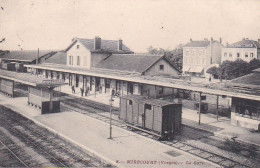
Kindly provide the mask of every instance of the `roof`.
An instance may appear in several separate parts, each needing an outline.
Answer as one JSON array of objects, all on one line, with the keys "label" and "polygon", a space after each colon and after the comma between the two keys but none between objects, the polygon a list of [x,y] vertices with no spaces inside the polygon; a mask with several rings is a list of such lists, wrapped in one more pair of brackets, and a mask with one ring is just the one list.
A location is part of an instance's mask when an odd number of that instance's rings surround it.
[{"label": "roof", "polygon": [[90,51],[93,52],[103,52],[120,53],[133,53],[133,51],[129,49],[126,45],[122,44],[122,50],[118,50],[118,40],[105,40],[101,39],[101,49],[99,50],[95,50],[94,47],[94,39],[75,38],[74,38],[74,40],[72,44],[66,49],[66,51],[68,50],[78,41]]},{"label": "roof", "polygon": [[183,46],[184,47],[207,47],[210,43],[211,42],[207,40],[204,40],[200,41],[191,41]]},{"label": "roof", "polygon": [[[17,51],[13,50],[15,51],[10,51],[10,53],[6,53],[6,54],[0,56],[0,58],[7,60],[25,61],[26,61],[30,62],[38,58],[38,50],[21,50]],[[39,58],[43,56],[53,52],[54,51],[46,50],[40,50],[39,53]]]},{"label": "roof", "polygon": [[172,102],[164,100],[158,99],[149,98],[145,96],[135,95],[125,95],[120,97],[126,99],[134,100],[140,103],[146,103],[158,106],[164,106],[176,104],[182,104],[180,103]]},{"label": "roof", "polygon": [[209,86],[193,83],[189,81],[182,80],[162,77],[157,77],[145,76],[139,75],[141,74],[127,72],[110,70],[98,69],[92,70],[94,69],[88,69],[76,67],[72,67],[63,65],[51,64],[39,64],[37,65],[25,65],[25,67],[28,67],[40,69],[50,70],[68,73],[72,73],[82,75],[94,76],[102,78],[112,79],[131,82],[138,83],[168,87],[194,91],[197,92],[201,92],[209,94],[218,95],[224,95],[232,97],[236,97],[253,100],[259,100],[260,96],[259,95],[250,93],[250,94],[242,92],[238,92],[225,87],[215,88],[214,89]]},{"label": "roof", "polygon": [[65,51],[60,51],[55,54],[46,59],[45,62],[46,63],[61,64],[66,65],[66,59],[67,55]]},{"label": "roof", "polygon": [[107,69],[111,69],[123,71],[128,71],[142,73],[146,71],[149,68],[156,62],[164,56],[162,55],[142,54],[114,54],[112,55],[95,65],[95,68]]},{"label": "roof", "polygon": [[258,68],[256,69],[252,70],[255,72],[260,72],[260,68]]},{"label": "roof", "polygon": [[[255,73],[251,73],[247,75],[233,79],[232,81],[231,79],[231,83],[246,84],[251,85],[255,85],[260,86],[260,74],[259,72],[255,70],[256,71]],[[256,69],[260,71],[260,67],[259,69]]]},{"label": "roof", "polygon": [[45,78],[39,77],[35,75],[27,73],[19,73],[10,71],[2,70],[0,68],[0,76],[1,78],[10,80],[21,83],[26,84],[31,86],[42,87],[54,87],[59,86],[64,84],[63,80],[50,80]]},{"label": "roof", "polygon": [[260,44],[256,41],[247,39],[242,39],[244,40],[231,44],[228,45],[227,48],[260,48]]}]

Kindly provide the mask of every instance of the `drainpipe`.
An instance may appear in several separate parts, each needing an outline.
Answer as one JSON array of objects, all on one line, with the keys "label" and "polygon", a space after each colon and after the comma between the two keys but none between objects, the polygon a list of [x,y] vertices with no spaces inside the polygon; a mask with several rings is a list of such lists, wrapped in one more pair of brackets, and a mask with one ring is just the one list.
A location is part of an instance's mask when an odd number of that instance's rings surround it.
[{"label": "drainpipe", "polygon": [[212,64],[212,48],[213,38],[211,36],[210,45],[210,64]]}]

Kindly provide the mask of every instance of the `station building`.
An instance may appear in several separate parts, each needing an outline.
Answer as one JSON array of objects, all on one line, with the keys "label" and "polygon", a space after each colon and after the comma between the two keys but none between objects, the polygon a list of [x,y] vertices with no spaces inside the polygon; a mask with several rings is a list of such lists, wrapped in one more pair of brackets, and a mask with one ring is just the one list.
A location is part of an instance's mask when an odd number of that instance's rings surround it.
[{"label": "station building", "polygon": [[69,86],[73,86],[78,90],[82,88],[92,94],[97,92],[111,94],[113,89],[120,95],[132,94],[139,95],[146,95],[152,97],[157,97],[160,95],[172,94],[174,92],[172,88],[167,88],[160,86],[149,85],[131,81],[136,77],[167,76],[177,76],[182,72],[163,55],[140,54],[136,54],[125,45],[121,39],[117,40],[102,40],[99,36],[93,39],[74,38],[69,46],[65,50],[57,52],[57,53],[41,62],[41,64],[33,65],[29,65],[25,66],[31,71],[29,72],[51,79],[63,79]]}]

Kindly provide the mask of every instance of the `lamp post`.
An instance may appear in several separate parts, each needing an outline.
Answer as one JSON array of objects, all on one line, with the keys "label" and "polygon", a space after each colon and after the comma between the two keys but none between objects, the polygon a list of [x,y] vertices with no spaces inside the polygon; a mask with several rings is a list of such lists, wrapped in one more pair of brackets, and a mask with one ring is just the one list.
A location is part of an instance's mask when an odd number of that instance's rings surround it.
[{"label": "lamp post", "polygon": [[112,139],[112,107],[114,100],[112,99],[112,95],[111,93],[111,98],[109,99],[110,107],[110,128],[109,126],[110,131],[110,135],[108,139]]}]

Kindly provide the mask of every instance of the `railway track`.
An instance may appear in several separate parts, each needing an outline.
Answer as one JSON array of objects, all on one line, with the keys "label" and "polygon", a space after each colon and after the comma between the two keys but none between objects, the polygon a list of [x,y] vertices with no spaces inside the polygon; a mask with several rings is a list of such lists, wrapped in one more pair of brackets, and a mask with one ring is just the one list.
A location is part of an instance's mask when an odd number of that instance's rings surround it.
[{"label": "railway track", "polygon": [[[14,112],[4,107],[0,107],[5,109],[1,111],[1,126],[5,128],[9,132],[17,137],[21,141],[29,146],[33,149],[39,154],[48,160],[53,166],[58,167],[107,167],[112,165],[105,162],[101,162],[100,159],[90,153],[83,152],[82,150],[69,144],[69,143],[63,140],[52,134],[46,130],[36,125],[31,121]],[[45,166],[43,165],[32,165],[33,161],[31,159],[23,158],[20,152],[20,148],[14,147],[14,143],[7,137],[1,137],[1,142],[17,159],[22,161],[23,167],[34,167]]]},{"label": "railway track", "polygon": [[[0,166],[6,167],[11,165],[13,167],[29,167],[28,165],[17,156],[18,155],[14,153],[10,147],[0,140],[1,152],[1,156],[5,155],[5,160],[1,161],[4,162],[0,164]],[[10,162],[10,159],[12,163],[8,163]],[[5,150],[7,151],[2,151]],[[2,137],[1,138],[2,140]]]},{"label": "railway track", "polygon": [[[195,133],[193,127],[193,131],[187,130],[187,126],[184,126],[186,129],[182,134],[176,136],[176,138],[172,141],[159,141],[162,143],[197,156],[220,165],[224,167],[259,167],[260,160],[256,157],[260,156],[260,151],[259,149],[252,151],[252,149],[249,149],[244,145],[237,143],[237,145],[240,145],[243,150],[248,151],[255,154],[255,156],[249,156],[253,158],[249,158],[248,159],[249,155],[237,154],[226,150],[225,146],[218,145],[224,143],[225,143],[225,140],[214,137],[210,137],[213,135],[203,135]],[[78,112],[108,123],[110,122],[110,117],[103,115],[105,111],[98,107],[94,107],[96,106],[92,102],[91,106],[86,106],[86,101],[83,101],[79,98],[73,97],[73,99],[64,99],[61,104],[61,108],[65,110],[70,110]],[[112,125],[125,129],[127,129],[126,124],[120,120],[112,119]],[[150,134],[138,130],[133,131],[138,134],[152,139],[157,140],[157,138]],[[214,146],[214,147],[210,150],[210,146]],[[199,141],[199,144],[194,142]],[[191,141],[187,141],[188,138]]]},{"label": "railway track", "polygon": [[[174,147],[192,154],[210,161],[218,164],[224,167],[258,167],[260,160],[258,159],[260,155],[260,151],[259,147],[254,146],[231,141],[215,137],[211,135],[207,135],[197,134],[191,130],[187,130],[188,126],[184,126],[185,130],[179,135],[177,135],[173,141],[161,141],[161,143]],[[103,114],[108,111],[108,105],[103,105],[100,103],[96,103],[92,101],[87,101],[77,97],[65,94],[66,95],[62,98],[61,109],[66,110],[71,110],[82,113],[89,116],[108,123],[110,122],[110,118]],[[113,119],[112,122],[113,125],[124,129],[128,129],[125,123],[119,120]],[[147,133],[141,131],[135,130],[134,132],[138,134],[152,139],[157,140],[157,138]],[[243,152],[236,151],[238,154],[226,150],[232,150],[232,146],[230,149],[227,145],[234,146],[239,149]],[[114,114],[118,115],[118,111],[114,110]],[[209,150],[210,146],[214,146],[214,148]],[[230,155],[234,155],[236,157],[231,157]],[[199,145],[196,140],[200,142]]]}]

